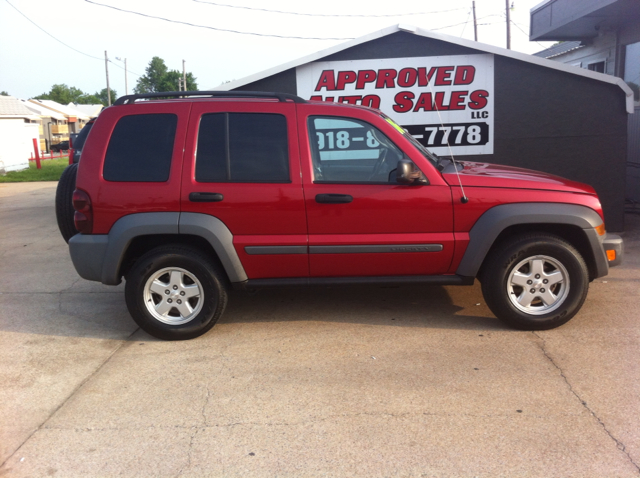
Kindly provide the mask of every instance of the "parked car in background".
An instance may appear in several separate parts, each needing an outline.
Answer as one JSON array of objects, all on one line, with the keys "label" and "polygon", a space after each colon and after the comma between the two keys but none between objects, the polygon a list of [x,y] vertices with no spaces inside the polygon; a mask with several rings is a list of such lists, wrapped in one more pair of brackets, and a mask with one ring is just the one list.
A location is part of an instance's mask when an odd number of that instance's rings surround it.
[{"label": "parked car in background", "polygon": [[69,149],[69,165],[64,171],[59,181],[56,194],[56,216],[59,228],[62,235],[66,242],[74,235],[78,232],[74,223],[74,210],[72,202],[72,198],[75,187],[75,182],[78,164],[84,144],[95,121],[95,117],[85,124],[80,133],[71,135],[71,145]]},{"label": "parked car in background", "polygon": [[80,132],[73,139],[71,147],[70,161],[69,164],[76,163],[79,161],[84,144],[89,133],[95,121],[95,117],[87,122]]},{"label": "parked car in background", "polygon": [[56,144],[52,144],[50,147],[50,151],[55,152],[68,151],[69,149],[69,141],[67,140]]}]

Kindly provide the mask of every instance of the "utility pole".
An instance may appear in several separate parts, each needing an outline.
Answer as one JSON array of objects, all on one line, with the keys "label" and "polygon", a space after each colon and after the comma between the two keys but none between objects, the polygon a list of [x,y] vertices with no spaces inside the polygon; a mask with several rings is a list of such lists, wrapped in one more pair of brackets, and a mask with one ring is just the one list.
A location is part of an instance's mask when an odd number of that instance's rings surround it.
[{"label": "utility pole", "polygon": [[182,60],[183,68],[183,76],[182,83],[184,91],[187,91],[186,74],[185,64],[185,60]]},{"label": "utility pole", "polygon": [[105,51],[105,64],[106,76],[107,90],[108,106],[111,106],[111,101],[110,90],[109,79],[108,64],[108,60],[107,51]]},{"label": "utility pole", "polygon": [[[125,57],[124,61],[125,79],[125,94],[128,95],[128,89],[127,70],[127,60]],[[117,60],[122,62],[123,61],[120,57],[116,57],[116,61]]]},{"label": "utility pole", "polygon": [[475,6],[475,0],[473,1],[472,2],[473,17],[474,27],[474,39],[476,42],[478,41],[477,28],[476,9]]},{"label": "utility pole", "polygon": [[510,32],[510,10],[509,1],[511,0],[505,0],[506,4],[506,20],[507,26],[507,40],[506,47],[507,49],[511,49]]}]

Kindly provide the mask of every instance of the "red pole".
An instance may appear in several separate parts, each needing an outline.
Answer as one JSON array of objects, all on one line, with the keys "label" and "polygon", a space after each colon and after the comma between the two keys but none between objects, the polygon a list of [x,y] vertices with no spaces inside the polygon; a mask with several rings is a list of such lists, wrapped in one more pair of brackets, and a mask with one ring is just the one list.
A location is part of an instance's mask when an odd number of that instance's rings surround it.
[{"label": "red pole", "polygon": [[39,150],[38,140],[37,138],[33,138],[33,145],[35,154],[36,162],[37,169],[41,169],[40,157]]}]

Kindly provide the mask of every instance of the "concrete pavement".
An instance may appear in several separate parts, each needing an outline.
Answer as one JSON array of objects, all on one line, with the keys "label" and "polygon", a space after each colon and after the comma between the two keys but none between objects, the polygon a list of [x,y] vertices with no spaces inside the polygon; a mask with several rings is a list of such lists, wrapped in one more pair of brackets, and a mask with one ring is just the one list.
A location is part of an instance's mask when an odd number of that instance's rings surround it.
[{"label": "concrete pavement", "polygon": [[326,288],[232,293],[226,314],[208,334],[188,342],[161,342],[141,332],[127,314],[122,286],[110,287],[80,279],[73,268],[65,244],[57,230],[53,205],[56,183],[0,184],[0,476],[39,477],[367,476],[464,477],[640,477],[640,325],[640,216],[627,216],[625,263],[591,284],[590,294],[580,314],[562,328],[536,333],[508,330],[487,310],[478,287]]}]

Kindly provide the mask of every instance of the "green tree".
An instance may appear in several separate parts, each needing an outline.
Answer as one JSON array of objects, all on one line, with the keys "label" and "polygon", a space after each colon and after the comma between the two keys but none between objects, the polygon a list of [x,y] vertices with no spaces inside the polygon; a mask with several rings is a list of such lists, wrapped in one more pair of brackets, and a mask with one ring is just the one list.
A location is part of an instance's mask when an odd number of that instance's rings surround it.
[{"label": "green tree", "polygon": [[[65,84],[55,84],[51,89],[49,93],[45,93],[34,98],[39,99],[52,100],[64,105],[71,103],[80,104],[101,104],[107,107],[108,103],[107,94],[107,89],[105,88],[100,91],[93,94],[84,93],[82,90],[74,87],[69,87]],[[111,102],[113,103],[117,98],[117,92],[111,88]]]},{"label": "green tree", "polygon": [[[91,94],[93,95],[87,94],[80,98],[77,104],[88,104],[93,105],[98,104],[102,104],[106,106],[107,104],[106,95],[104,101],[101,98],[98,93]],[[113,96],[112,98],[112,103],[113,101]]]},{"label": "green tree", "polygon": [[[91,96],[98,100],[94,103],[88,103],[91,104],[103,104],[104,106],[108,106],[107,88],[105,88]],[[111,104],[115,102],[118,96],[116,90],[110,88]]]},{"label": "green tree", "polygon": [[0,95],[3,96],[10,96],[9,93],[8,93],[5,91],[0,91]]},{"label": "green tree", "polygon": [[70,87],[65,84],[54,84],[49,93],[44,93],[34,98],[39,99],[52,100],[65,105],[71,102],[77,103],[79,99],[86,95],[82,90],[74,87]]},{"label": "green tree", "polygon": [[[179,87],[179,79],[183,74],[177,70],[168,70],[164,60],[158,57],[153,57],[146,70],[146,74],[138,79],[134,92],[138,94],[172,91],[178,91]],[[197,90],[197,84],[196,79],[191,72],[186,74],[187,86],[187,90]]]},{"label": "green tree", "polygon": [[[177,70],[170,70],[162,77],[159,83],[160,89],[157,91],[179,91],[179,86],[181,82],[183,77],[182,73]],[[196,80],[190,72],[186,74],[187,89],[185,90],[189,91],[193,91],[197,90],[197,84]]]},{"label": "green tree", "polygon": [[163,59],[157,57],[153,57],[145,71],[147,73],[138,79],[134,92],[139,94],[146,93],[151,93],[161,91],[160,84],[162,77],[166,75],[168,69]]}]

